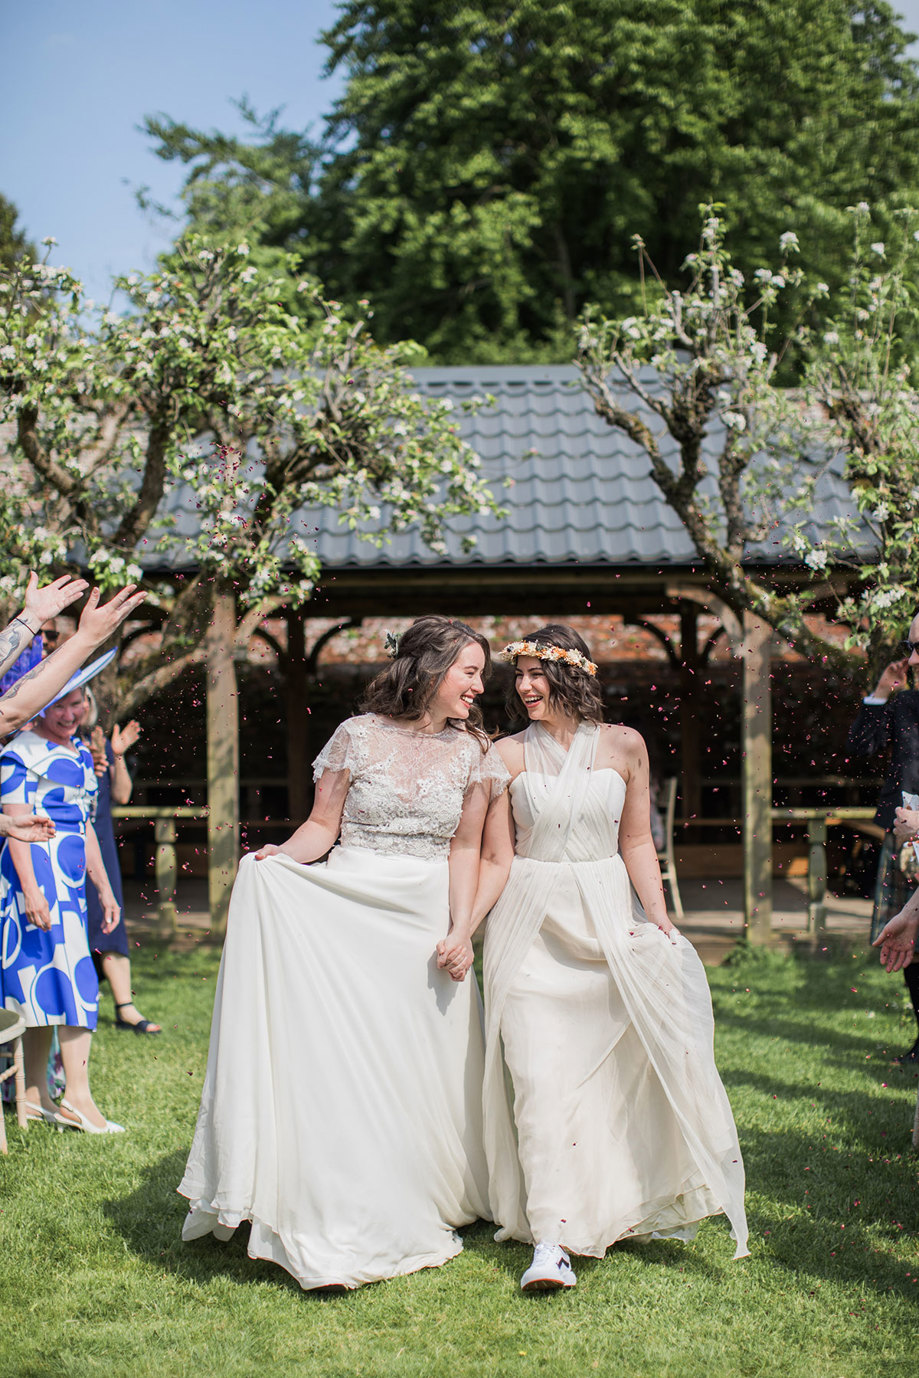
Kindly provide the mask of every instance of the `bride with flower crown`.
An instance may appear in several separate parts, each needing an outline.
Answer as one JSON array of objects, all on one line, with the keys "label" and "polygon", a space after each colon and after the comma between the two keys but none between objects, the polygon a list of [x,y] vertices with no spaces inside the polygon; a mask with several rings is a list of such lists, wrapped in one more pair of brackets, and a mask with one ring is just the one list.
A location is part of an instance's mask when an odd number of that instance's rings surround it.
[{"label": "bride with flower crown", "polygon": [[619,1239],[691,1236],[702,1217],[725,1213],[732,1227],[737,1257],[747,1253],[743,1167],[731,1110],[713,1060],[711,1003],[705,973],[695,951],[668,920],[651,832],[648,757],[641,735],[626,727],[603,725],[601,697],[587,646],[570,628],[552,624],[505,649],[515,666],[515,686],[508,705],[529,718],[526,730],[497,743],[512,783],[489,810],[473,924],[489,913],[485,942],[486,1058],[484,1108],[491,1209],[501,1239],[513,1238],[535,1245],[533,1262],[520,1280],[525,1291],[574,1286],[569,1252],[600,1257]]},{"label": "bride with flower crown", "polygon": [[[481,727],[475,704],[490,660],[487,641],[463,623],[433,616],[420,618],[401,636],[392,661],[366,692],[365,712],[342,723],[315,763],[318,792],[311,816],[282,847],[268,846],[242,860],[232,897],[199,1118],[180,1192],[191,1200],[182,1238],[228,1237],[248,1219],[250,1256],[274,1260],[306,1288],[350,1287],[441,1264],[463,1248],[456,1229],[489,1213],[481,1118],[483,1059],[481,1008],[474,977],[463,981],[472,960],[470,921],[478,874],[482,826],[492,794],[506,786],[507,773]],[[446,938],[451,949],[440,970],[434,948]]]}]

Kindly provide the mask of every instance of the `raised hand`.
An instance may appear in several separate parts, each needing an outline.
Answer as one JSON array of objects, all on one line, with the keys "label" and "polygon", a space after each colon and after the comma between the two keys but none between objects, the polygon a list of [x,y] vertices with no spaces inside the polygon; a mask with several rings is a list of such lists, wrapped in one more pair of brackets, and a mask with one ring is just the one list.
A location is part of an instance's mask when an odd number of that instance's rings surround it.
[{"label": "raised hand", "polygon": [[908,658],[903,658],[888,664],[882,673],[872,696],[876,698],[887,699],[894,693],[903,688],[906,682]]},{"label": "raised hand", "polygon": [[113,753],[117,756],[123,756],[138,740],[141,730],[136,720],[131,720],[122,727],[116,725],[113,729],[111,736],[111,742]]},{"label": "raised hand", "polygon": [[126,619],[142,604],[146,597],[146,592],[136,592],[136,584],[129,584],[113,596],[107,603],[100,605],[101,592],[95,587],[90,593],[78,624],[78,633],[95,646],[100,645],[109,638]]},{"label": "raised hand", "polygon": [[35,634],[40,630],[42,624],[54,618],[81,597],[89,585],[85,579],[63,575],[39,589],[37,573],[31,571],[22,610],[28,624]]}]

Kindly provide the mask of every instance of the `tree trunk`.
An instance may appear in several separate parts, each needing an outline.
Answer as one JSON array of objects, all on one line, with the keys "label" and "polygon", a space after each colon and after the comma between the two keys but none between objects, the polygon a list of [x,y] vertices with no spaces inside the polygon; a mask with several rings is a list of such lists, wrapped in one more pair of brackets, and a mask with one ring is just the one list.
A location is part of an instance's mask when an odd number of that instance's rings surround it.
[{"label": "tree trunk", "polygon": [[746,611],[743,617],[742,672],[742,785],[744,884],[744,915],[746,935],[750,943],[761,945],[770,942],[772,921],[772,771],[770,659],[771,627],[763,620]]},{"label": "tree trunk", "polygon": [[212,615],[206,636],[207,693],[206,697],[208,800],[208,868],[209,904],[213,930],[225,932],[231,890],[238,862],[239,844],[239,731],[237,686],[233,650],[236,629],[235,602],[233,594],[214,590]]}]

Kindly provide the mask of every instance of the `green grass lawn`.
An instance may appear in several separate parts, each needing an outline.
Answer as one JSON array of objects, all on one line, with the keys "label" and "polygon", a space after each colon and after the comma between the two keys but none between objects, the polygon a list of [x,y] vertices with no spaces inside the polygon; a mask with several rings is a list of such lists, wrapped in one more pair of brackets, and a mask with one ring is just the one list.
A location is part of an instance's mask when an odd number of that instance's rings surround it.
[{"label": "green grass lawn", "polygon": [[530,1256],[521,1245],[495,1245],[484,1223],[466,1231],[466,1252],[447,1266],[344,1294],[304,1294],[281,1269],[248,1260],[242,1231],[229,1243],[179,1241],[185,1205],[175,1193],[192,1131],[205,1061],[217,954],[203,947],[189,954],[141,952],[134,958],[140,1006],[167,1028],[162,1038],[144,1039],[115,1030],[107,1001],[93,1051],[92,1082],[101,1107],[130,1128],[125,1136],[97,1138],[35,1126],[22,1136],[8,1110],[9,1157],[0,1161],[0,1374],[3,1378],[252,1375],[381,1375],[462,1378],[466,1375],[640,1375],[644,1378],[731,1378],[735,1375],[800,1375],[809,1378],[914,1378],[919,1370],[919,1195],[916,1158],[908,1151],[916,1079],[890,1066],[889,1055],[912,1042],[900,978],[887,978],[869,958],[808,962],[767,955],[710,972],[716,1011],[718,1061],[735,1109],[746,1161],[752,1257],[735,1264],[725,1222],[705,1222],[694,1245],[621,1246],[603,1261],[581,1260],[574,1293],[523,1297],[516,1283]]}]

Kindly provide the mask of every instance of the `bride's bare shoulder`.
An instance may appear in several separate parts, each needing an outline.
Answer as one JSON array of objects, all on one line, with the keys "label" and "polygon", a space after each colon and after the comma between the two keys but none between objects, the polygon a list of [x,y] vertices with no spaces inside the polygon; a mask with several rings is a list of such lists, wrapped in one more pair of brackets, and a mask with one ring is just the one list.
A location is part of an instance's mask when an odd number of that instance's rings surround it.
[{"label": "bride's bare shoulder", "polygon": [[523,733],[497,739],[495,745],[505,765],[513,776],[523,770],[524,760]]},{"label": "bride's bare shoulder", "polygon": [[601,728],[600,749],[613,765],[617,762],[638,763],[647,758],[647,749],[643,736],[635,729],[622,724],[603,724]]}]

